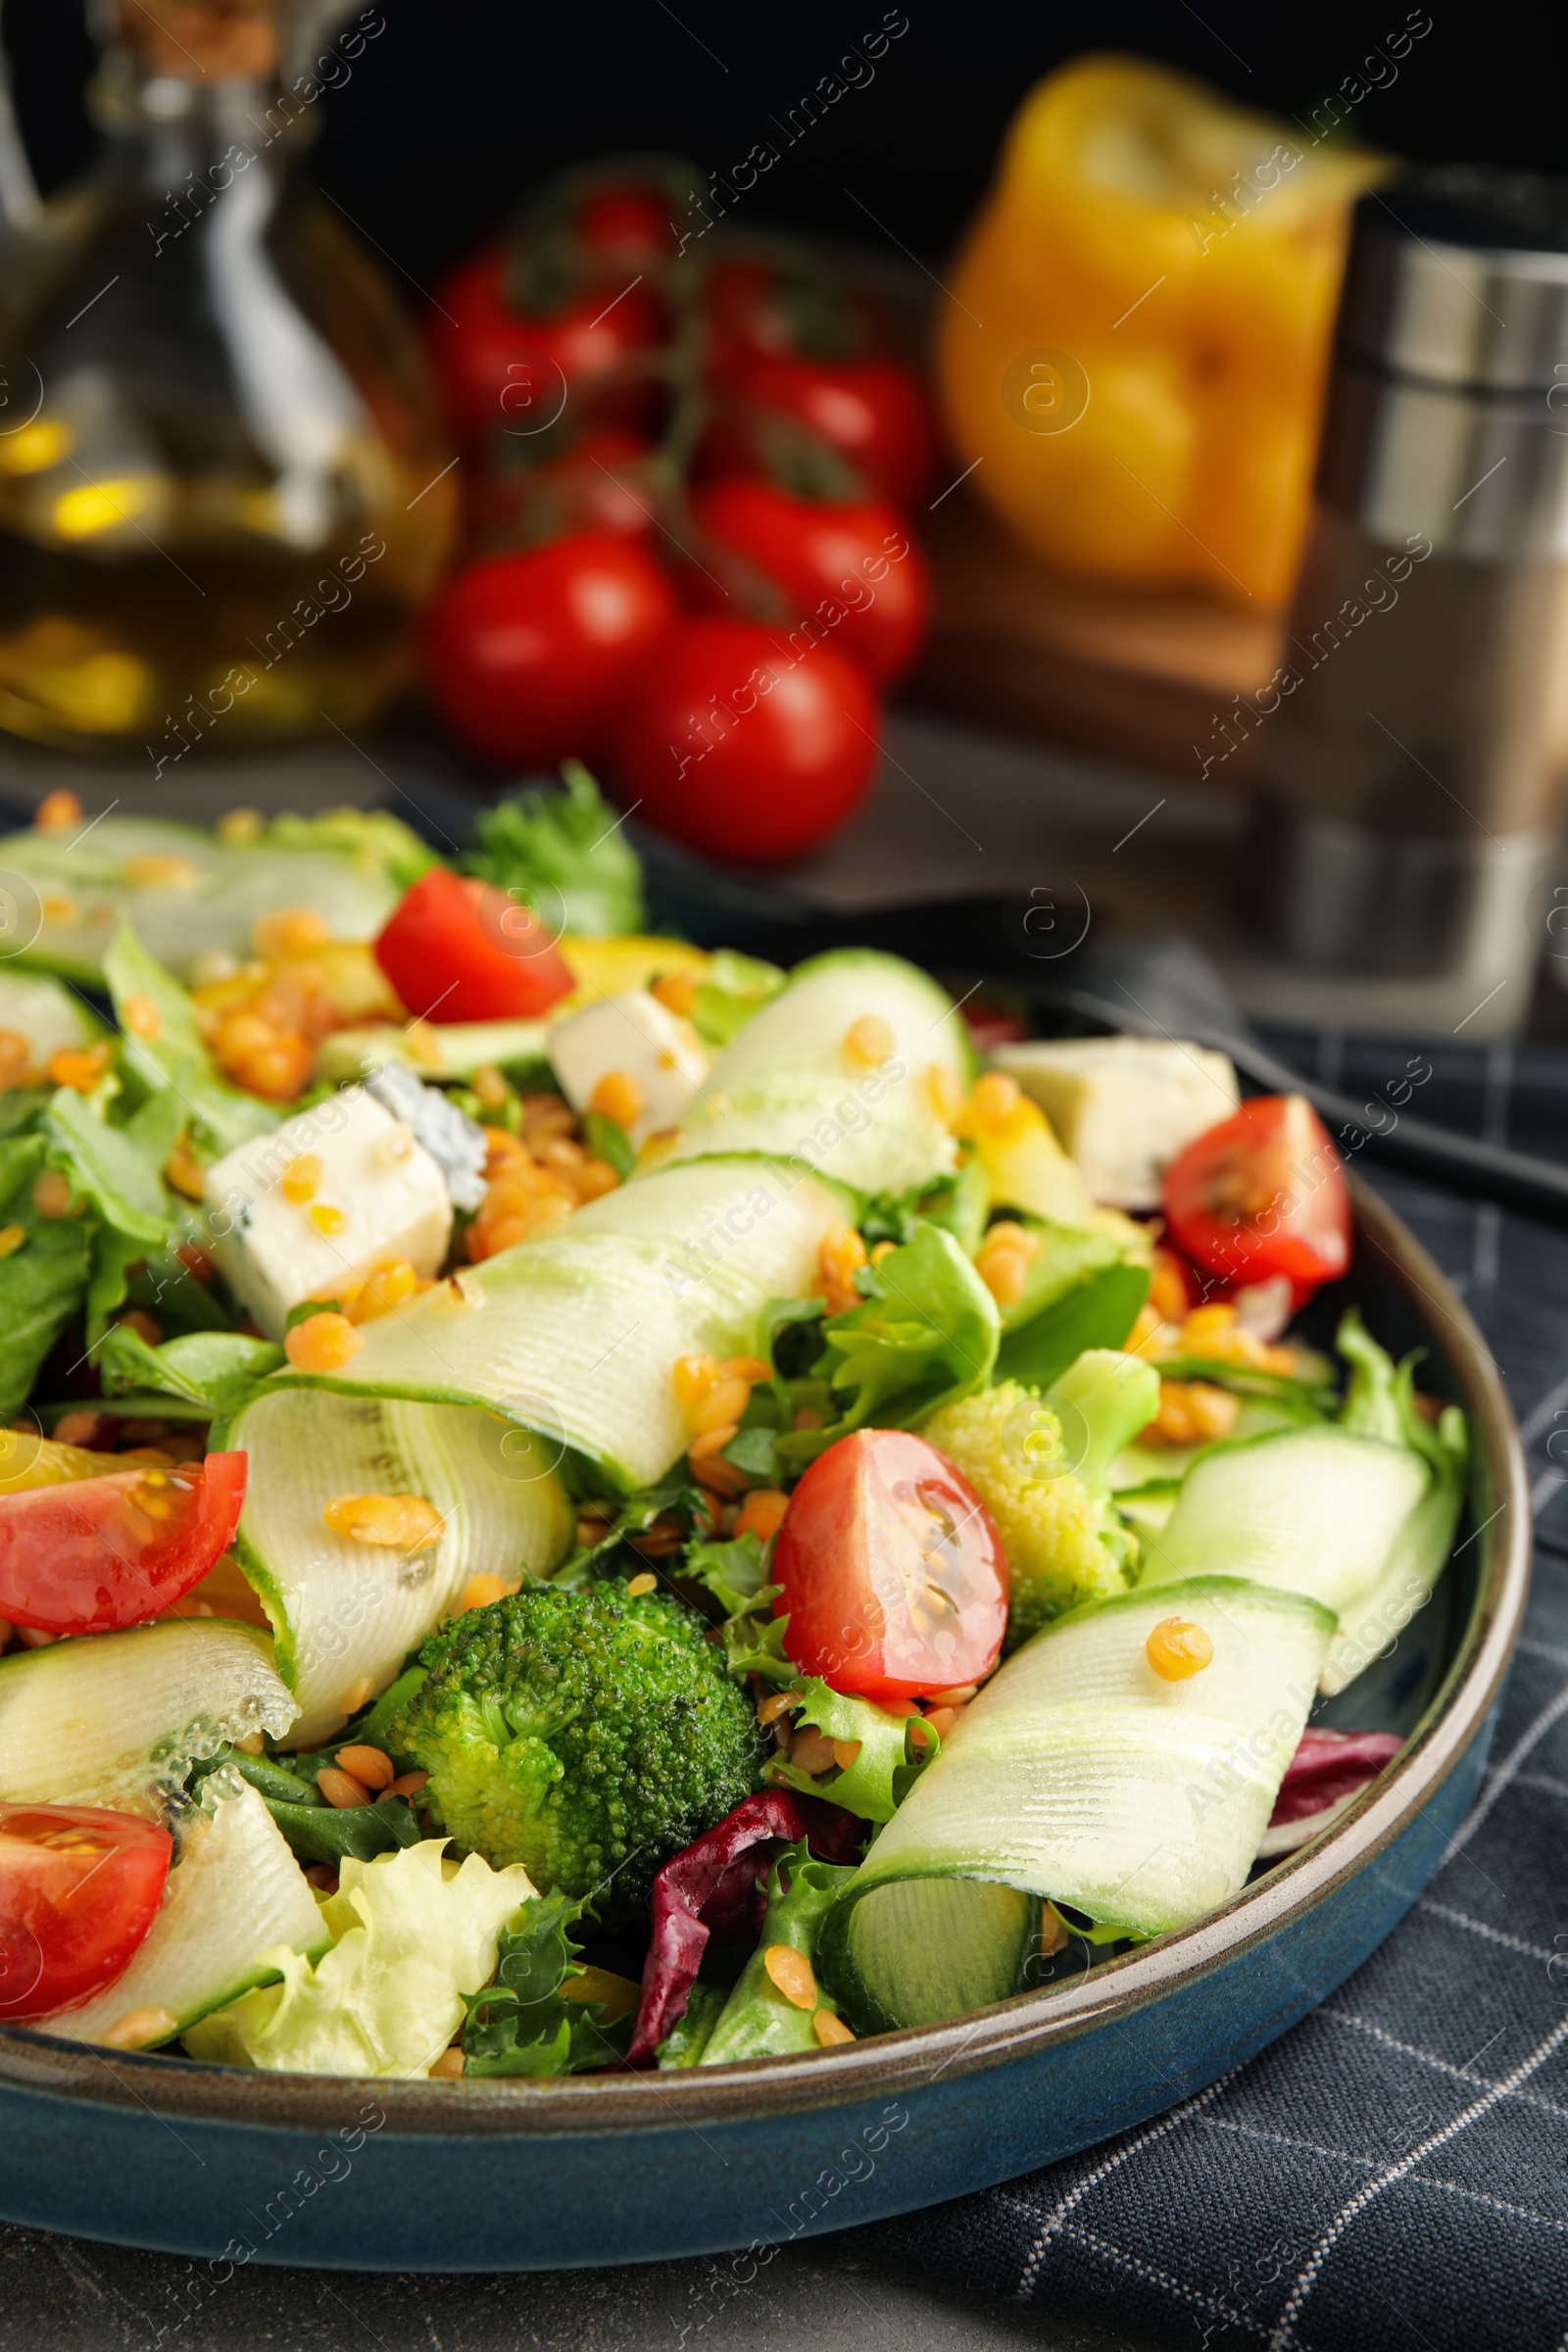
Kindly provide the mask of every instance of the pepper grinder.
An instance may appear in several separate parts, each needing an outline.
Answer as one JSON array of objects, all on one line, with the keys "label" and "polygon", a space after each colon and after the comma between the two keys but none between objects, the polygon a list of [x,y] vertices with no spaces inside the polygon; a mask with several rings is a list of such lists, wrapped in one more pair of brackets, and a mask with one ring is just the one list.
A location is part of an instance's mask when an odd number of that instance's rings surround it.
[{"label": "pepper grinder", "polygon": [[1250,1011],[1350,1027],[1500,1037],[1522,1023],[1539,948],[1539,902],[1555,844],[1568,757],[1568,183],[1478,166],[1416,170],[1356,205],[1314,488],[1316,505],[1274,686],[1258,699],[1255,789],[1237,911],[1254,946],[1233,965],[1232,979]]}]

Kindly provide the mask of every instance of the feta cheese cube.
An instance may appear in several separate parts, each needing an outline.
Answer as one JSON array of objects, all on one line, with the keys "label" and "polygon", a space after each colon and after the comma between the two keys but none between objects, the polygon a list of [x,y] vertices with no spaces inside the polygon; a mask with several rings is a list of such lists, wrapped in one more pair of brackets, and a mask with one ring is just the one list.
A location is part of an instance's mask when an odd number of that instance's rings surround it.
[{"label": "feta cheese cube", "polygon": [[634,1144],[640,1145],[651,1133],[679,1125],[695,1092],[706,1077],[711,1061],[692,1028],[646,990],[636,989],[602,999],[556,1023],[548,1032],[547,1051],[560,1085],[575,1111],[586,1112],[601,1082],[619,1074],[631,1080],[643,1108],[627,1128]]},{"label": "feta cheese cube", "polygon": [[1097,1202],[1124,1209],[1152,1209],[1160,1203],[1162,1171],[1189,1141],[1237,1110],[1240,1096],[1234,1069],[1227,1055],[1189,1043],[1122,1036],[1069,1040],[1035,1040],[999,1048],[991,1057],[1043,1108]]},{"label": "feta cheese cube", "polygon": [[402,1122],[357,1085],[283,1122],[275,1131],[236,1148],[206,1172],[204,1199],[214,1237],[212,1254],[221,1275],[265,1334],[281,1341],[290,1308],[313,1297],[331,1298],[386,1260],[407,1260],[421,1277],[437,1273],[448,1250],[454,1210],[442,1170]]}]

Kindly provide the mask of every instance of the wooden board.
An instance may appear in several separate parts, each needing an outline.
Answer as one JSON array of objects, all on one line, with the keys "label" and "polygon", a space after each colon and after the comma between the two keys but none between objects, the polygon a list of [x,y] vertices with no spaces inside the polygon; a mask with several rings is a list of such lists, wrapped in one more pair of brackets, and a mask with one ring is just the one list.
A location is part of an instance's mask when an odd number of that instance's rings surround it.
[{"label": "wooden board", "polygon": [[[1196,591],[1131,591],[1053,572],[1010,537],[979,499],[960,487],[917,524],[935,573],[935,612],[931,638],[903,694],[916,705],[1023,738],[1081,748],[1200,783],[1203,755],[1226,750],[1217,722],[1237,695],[1251,695],[1268,682],[1279,659],[1285,614],[1270,609],[1223,602]],[[1208,787],[1230,789],[1249,781],[1249,752],[1244,747],[1208,769]]]}]

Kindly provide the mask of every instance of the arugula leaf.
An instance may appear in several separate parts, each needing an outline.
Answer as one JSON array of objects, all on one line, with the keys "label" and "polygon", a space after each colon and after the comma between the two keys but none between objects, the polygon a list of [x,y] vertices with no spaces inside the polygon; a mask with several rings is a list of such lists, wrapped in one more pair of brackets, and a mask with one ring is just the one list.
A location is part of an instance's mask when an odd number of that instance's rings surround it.
[{"label": "arugula leaf", "polygon": [[111,1127],[93,1099],[62,1087],[52,1098],[43,1121],[53,1162],[69,1176],[76,1193],[85,1193],[104,1221],[142,1245],[141,1255],[167,1239],[172,1214],[172,1202],[163,1184],[160,1169],[126,1128]]},{"label": "arugula leaf", "polygon": [[797,1715],[798,1725],[814,1727],[835,1742],[857,1742],[859,1751],[850,1765],[813,1777],[778,1756],[764,1767],[764,1780],[835,1803],[877,1825],[890,1820],[917,1777],[939,1750],[939,1737],[928,1723],[921,1739],[915,1736],[920,1717],[895,1717],[864,1698],[839,1692],[817,1677],[806,1682]]},{"label": "arugula leaf", "polygon": [[623,1182],[630,1176],[636,1161],[636,1152],[625,1127],[604,1113],[590,1110],[583,1123],[589,1151],[610,1164]]},{"label": "arugula leaf", "polygon": [[[104,968],[122,1029],[122,1052],[126,1066],[150,1093],[172,1092],[217,1157],[279,1124],[286,1111],[228,1085],[219,1077],[202,1037],[191,999],[170,972],[142,947],[127,924],[122,924],[104,957]],[[132,996],[146,999],[157,1013],[157,1035],[149,1038],[126,1021],[126,1006]]]},{"label": "arugula leaf", "polygon": [[1014,1331],[1004,1328],[996,1374],[1035,1388],[1050,1387],[1084,1351],[1122,1348],[1132,1330],[1149,1291],[1150,1273],[1146,1266],[1122,1261],[1101,1267],[1071,1284],[1039,1313]]},{"label": "arugula leaf", "polygon": [[952,1235],[938,1226],[922,1222],[912,1242],[895,1250],[867,1276],[868,1295],[860,1305],[826,1320],[820,1328],[825,1349],[814,1368],[845,1405],[840,1417],[821,1429],[784,1432],[773,1441],[780,1460],[798,1467],[849,1432],[873,1421],[881,1427],[907,1428],[988,1381],[996,1361],[1002,1324],[994,1298]]},{"label": "arugula leaf", "polygon": [[32,1205],[32,1187],[45,1162],[47,1139],[40,1133],[0,1142],[0,1225],[24,1227],[24,1240],[0,1262],[0,1419],[11,1420],[25,1404],[40,1365],[82,1303],[89,1279],[92,1233],[83,1218],[42,1219]]},{"label": "arugula leaf", "polygon": [[221,1418],[231,1413],[252,1387],[284,1362],[284,1351],[272,1343],[238,1333],[201,1331],[187,1334],[153,1348],[128,1325],[113,1327],[97,1352],[104,1396],[119,1398],[146,1392],[197,1409],[197,1417]]},{"label": "arugula leaf", "polygon": [[613,2017],[607,2002],[569,1998],[565,1988],[572,1978],[580,1977],[579,1947],[568,1933],[587,1909],[586,1901],[553,1895],[526,1900],[499,1936],[496,1979],[479,1992],[464,1995],[468,2016],[463,2038],[466,2075],[549,2078],[608,2065],[624,2056],[630,2038],[632,2010]]},{"label": "arugula leaf", "polygon": [[590,773],[578,760],[567,760],[562,765],[564,792],[531,788],[480,813],[476,821],[477,847],[463,859],[467,871],[504,888],[516,889],[550,927],[588,937],[641,932],[646,924],[640,861]]}]

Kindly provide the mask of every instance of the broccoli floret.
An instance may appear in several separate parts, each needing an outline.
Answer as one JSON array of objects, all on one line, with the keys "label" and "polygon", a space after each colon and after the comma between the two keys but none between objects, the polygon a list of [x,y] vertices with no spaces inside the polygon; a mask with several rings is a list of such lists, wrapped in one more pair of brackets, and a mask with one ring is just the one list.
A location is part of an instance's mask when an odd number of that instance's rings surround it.
[{"label": "broccoli floret", "polygon": [[664,1862],[757,1788],[763,1743],[752,1706],[694,1612],[662,1594],[629,1596],[623,1584],[608,1582],[578,1592],[537,1587],[465,1613],[426,1640],[419,1654],[426,1679],[386,1730],[389,1747],[431,1775],[423,1798],[436,1824],[497,1867],[521,1861],[540,1891],[591,1897],[602,1923],[629,1915],[646,1903],[653,1877]]},{"label": "broccoli floret", "polygon": [[1126,1590],[1135,1543],[1108,1499],[1106,1481],[1111,1461],[1158,1409],[1158,1379],[1151,1367],[1115,1350],[1088,1350],[1044,1396],[1008,1380],[943,1408],[921,1433],[962,1470],[992,1513],[1008,1561],[1010,1601],[1005,1648],[1010,1651],[1064,1609]]}]

